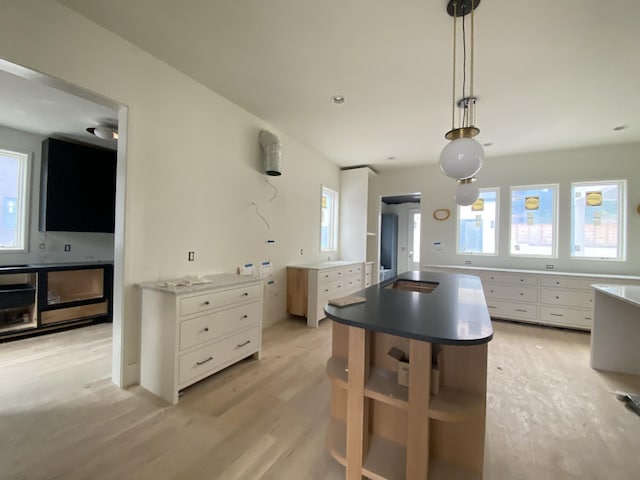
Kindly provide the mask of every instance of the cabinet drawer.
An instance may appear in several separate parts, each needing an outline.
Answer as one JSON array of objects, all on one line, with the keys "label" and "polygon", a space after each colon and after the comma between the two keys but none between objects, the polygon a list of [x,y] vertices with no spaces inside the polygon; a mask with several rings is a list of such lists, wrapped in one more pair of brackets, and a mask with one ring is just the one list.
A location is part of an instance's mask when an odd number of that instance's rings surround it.
[{"label": "cabinet drawer", "polygon": [[531,304],[522,304],[492,300],[487,302],[490,316],[494,317],[512,319],[532,320],[533,321],[537,320],[537,305]]},{"label": "cabinet drawer", "polygon": [[541,308],[540,319],[542,322],[559,325],[573,326],[581,328],[591,329],[592,319],[592,314],[591,310],[581,310],[553,307],[542,306]]},{"label": "cabinet drawer", "polygon": [[[534,286],[538,285],[538,277],[535,275],[529,275],[525,274],[521,275],[513,273],[503,273],[481,272],[480,275],[483,281],[490,282],[524,285]],[[470,274],[478,274],[477,273],[467,272]]]},{"label": "cabinet drawer", "polygon": [[183,386],[192,380],[204,376],[230,362],[242,358],[251,354],[259,349],[260,331],[259,326],[238,333],[228,338],[205,346],[195,351],[180,356],[179,363],[179,385]]},{"label": "cabinet drawer", "polygon": [[534,287],[527,287],[511,286],[492,284],[485,284],[483,288],[486,298],[495,298],[515,301],[538,302],[538,289]]},{"label": "cabinet drawer", "polygon": [[362,266],[360,265],[353,265],[355,266],[348,267],[343,270],[342,269],[344,278],[349,277],[361,277],[362,275]]},{"label": "cabinet drawer", "polygon": [[563,288],[578,289],[591,290],[590,284],[597,283],[597,279],[591,278],[580,278],[558,277],[541,277],[541,285],[544,287],[552,287]]},{"label": "cabinet drawer", "polygon": [[330,269],[332,270],[326,269],[328,270],[322,270],[318,272],[318,283],[321,284],[332,282],[340,279],[344,277],[344,272],[340,269]]},{"label": "cabinet drawer", "polygon": [[541,304],[558,305],[582,308],[591,308],[593,304],[593,293],[591,292],[574,291],[557,289],[552,290],[550,289],[541,289]]},{"label": "cabinet drawer", "polygon": [[259,323],[261,302],[255,302],[243,305],[181,322],[180,325],[180,350],[186,349],[215,339],[215,338],[224,336],[238,330],[250,327]]},{"label": "cabinet drawer", "polygon": [[180,315],[184,316],[207,311],[234,304],[260,298],[261,295],[262,285],[253,285],[215,292],[211,292],[180,299]]},{"label": "cabinet drawer", "polygon": [[344,287],[344,283],[342,280],[338,280],[327,284],[320,285],[318,289],[318,299],[326,299],[343,296],[345,291]]},{"label": "cabinet drawer", "polygon": [[344,280],[343,283],[343,287],[345,291],[345,295],[353,292],[362,289],[362,277],[352,277]]}]

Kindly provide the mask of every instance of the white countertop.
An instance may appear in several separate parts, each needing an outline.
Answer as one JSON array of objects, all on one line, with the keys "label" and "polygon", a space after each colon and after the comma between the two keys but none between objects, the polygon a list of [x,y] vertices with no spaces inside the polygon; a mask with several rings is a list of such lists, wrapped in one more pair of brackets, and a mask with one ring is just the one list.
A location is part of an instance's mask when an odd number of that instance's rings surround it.
[{"label": "white countertop", "polygon": [[306,264],[294,265],[290,265],[288,266],[296,268],[315,269],[323,269],[339,267],[351,265],[356,264],[362,264],[367,262],[362,261],[346,260],[337,260],[335,261],[327,261],[310,263]]},{"label": "white countertop", "polygon": [[[176,294],[187,294],[227,287],[256,283],[262,282],[261,278],[253,276],[244,276],[222,273],[224,274],[217,274],[194,277],[184,277],[180,279],[168,280],[141,283],[137,286],[143,289],[147,289]],[[180,285],[180,283],[191,283],[187,285]]]},{"label": "white countertop", "polygon": [[634,285],[617,285],[595,284],[591,286],[597,291],[632,304],[636,306],[640,306],[640,286]]},{"label": "white countertop", "polygon": [[567,276],[598,278],[620,280],[640,280],[640,276],[623,275],[615,274],[586,273],[566,272],[551,270],[535,270],[515,269],[505,268],[483,267],[464,265],[423,265],[422,269],[437,268],[469,270],[486,271],[492,271],[510,273],[537,274]]}]

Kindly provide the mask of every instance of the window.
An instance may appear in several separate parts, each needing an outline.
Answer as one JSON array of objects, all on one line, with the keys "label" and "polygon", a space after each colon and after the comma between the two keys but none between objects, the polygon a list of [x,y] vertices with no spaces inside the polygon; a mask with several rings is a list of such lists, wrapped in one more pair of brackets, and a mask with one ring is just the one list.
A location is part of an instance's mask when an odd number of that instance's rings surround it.
[{"label": "window", "polygon": [[577,258],[590,258],[620,260],[624,260],[624,245],[625,193],[626,181],[621,181],[572,183],[571,224],[571,256]]},{"label": "window", "polygon": [[26,251],[27,223],[28,162],[29,158],[27,154],[4,150],[0,150],[0,200],[1,204],[0,219],[0,251]]},{"label": "window", "polygon": [[497,255],[498,210],[499,188],[485,188],[480,190],[479,198],[476,202],[469,206],[458,206],[458,239],[457,254],[474,254]]},{"label": "window", "polygon": [[556,257],[556,249],[557,189],[557,185],[541,185],[533,186],[511,187],[511,223],[510,254],[520,256]]},{"label": "window", "polygon": [[337,199],[338,193],[324,187],[322,188],[321,207],[321,251],[337,251]]}]

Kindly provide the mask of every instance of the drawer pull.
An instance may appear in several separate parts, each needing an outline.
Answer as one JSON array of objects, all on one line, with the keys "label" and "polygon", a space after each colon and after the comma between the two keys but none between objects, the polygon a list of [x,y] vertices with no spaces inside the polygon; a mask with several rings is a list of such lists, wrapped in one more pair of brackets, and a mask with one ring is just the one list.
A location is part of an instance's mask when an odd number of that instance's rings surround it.
[{"label": "drawer pull", "polygon": [[243,347],[247,345],[252,341],[248,340],[242,343],[237,345],[235,349]]},{"label": "drawer pull", "polygon": [[591,321],[593,319],[590,317],[584,317],[585,320],[587,320]]},{"label": "drawer pull", "polygon": [[209,331],[209,327],[205,327],[203,330],[205,331],[203,332],[208,332]]},{"label": "drawer pull", "polygon": [[559,298],[559,296],[557,296],[554,298],[558,300]]},{"label": "drawer pull", "polygon": [[326,289],[323,291],[328,292],[329,292],[329,289]]},{"label": "drawer pull", "polygon": [[247,316],[246,314],[242,316],[241,319],[247,319],[248,318],[248,314]]},{"label": "drawer pull", "polygon": [[214,359],[211,356],[206,359],[205,360],[196,362],[197,365],[199,366],[204,364]]},{"label": "drawer pull", "polygon": [[523,282],[524,282],[524,279],[521,278],[520,281]]},{"label": "drawer pull", "polygon": [[488,305],[488,308],[492,309],[496,309],[498,307],[494,306]]},{"label": "drawer pull", "polygon": [[203,303],[205,305],[210,305],[210,300],[209,302],[208,300]]},{"label": "drawer pull", "polygon": [[563,317],[564,316],[563,314],[551,313],[551,316],[559,317]]},{"label": "drawer pull", "polygon": [[515,309],[515,311],[525,313],[527,313],[527,310],[525,309]]},{"label": "drawer pull", "polygon": [[556,281],[556,285],[560,285],[560,282],[558,281]]},{"label": "drawer pull", "polygon": [[241,295],[244,296],[248,296],[249,295],[248,292],[245,292]]},{"label": "drawer pull", "polygon": [[492,289],[491,288],[490,293],[494,293],[494,290]]},{"label": "drawer pull", "polygon": [[520,296],[523,296],[525,294],[522,292],[521,291]]}]

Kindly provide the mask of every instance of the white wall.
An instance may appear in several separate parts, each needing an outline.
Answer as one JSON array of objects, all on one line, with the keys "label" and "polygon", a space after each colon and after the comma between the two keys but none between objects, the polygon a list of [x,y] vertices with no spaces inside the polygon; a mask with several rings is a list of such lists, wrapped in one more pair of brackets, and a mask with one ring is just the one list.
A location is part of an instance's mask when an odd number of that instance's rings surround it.
[{"label": "white wall", "polygon": [[[135,285],[140,282],[197,273],[233,272],[238,264],[269,259],[274,263],[277,296],[265,299],[265,324],[269,325],[283,318],[286,310],[285,265],[319,260],[321,184],[339,192],[340,179],[337,167],[268,124],[122,39],[96,25],[58,3],[33,0],[12,0],[3,2],[0,18],[0,57],[7,60],[70,82],[128,106],[125,224],[124,233],[124,362],[135,372],[139,351],[140,293]],[[274,192],[262,173],[258,133],[263,127],[279,135],[282,145],[282,177],[269,177],[278,190],[278,196],[270,202]],[[252,202],[256,203],[271,229],[256,215]],[[187,262],[187,251],[195,251],[195,262]]]},{"label": "white wall", "polygon": [[[499,255],[494,257],[474,255],[456,255],[456,206],[452,196],[456,185],[454,181],[445,177],[437,165],[383,172],[379,176],[382,195],[394,195],[409,191],[421,191],[422,218],[421,264],[438,264],[463,265],[465,260],[471,260],[473,266],[534,269],[543,270],[547,264],[553,264],[557,271],[640,275],[640,251],[636,248],[640,243],[640,216],[635,210],[640,201],[640,144],[617,145],[534,153],[487,159],[478,177],[480,187],[501,187],[500,203]],[[627,260],[623,262],[576,259],[570,259],[570,182],[575,181],[612,180],[627,179],[627,201],[628,205],[627,226]],[[558,182],[560,190],[559,229],[558,235],[559,256],[555,259],[514,258],[508,255],[510,186],[541,184]],[[449,208],[453,213],[448,221],[435,221],[432,216],[433,211],[439,208]],[[437,241],[444,243],[444,253],[435,253],[431,245]]]},{"label": "white wall", "polygon": [[[0,126],[0,148],[18,152],[30,154],[30,187],[29,210],[28,251],[12,253],[0,252],[0,265],[72,262],[113,261],[114,234],[104,233],[39,232],[39,221],[41,143],[45,137],[39,135]],[[65,244],[71,245],[71,252],[65,252],[64,248]],[[44,244],[44,248],[39,247]]]}]

